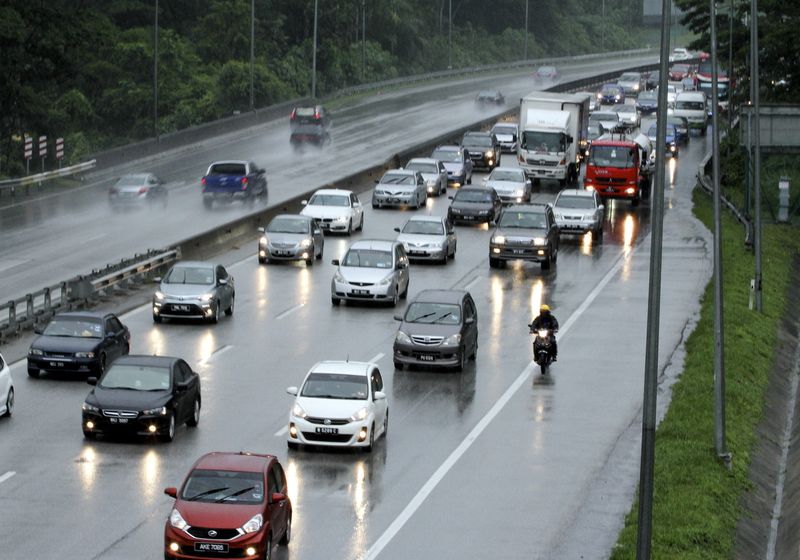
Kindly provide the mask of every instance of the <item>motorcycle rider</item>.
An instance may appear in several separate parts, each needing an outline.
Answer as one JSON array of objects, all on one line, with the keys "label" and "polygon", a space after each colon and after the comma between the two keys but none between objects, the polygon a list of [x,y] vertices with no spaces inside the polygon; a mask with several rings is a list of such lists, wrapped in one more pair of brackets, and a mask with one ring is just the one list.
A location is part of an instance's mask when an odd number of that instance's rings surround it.
[{"label": "motorcycle rider", "polygon": [[557,361],[557,356],[558,352],[557,343],[555,335],[559,328],[558,322],[556,318],[551,312],[550,307],[546,304],[542,304],[540,307],[540,312],[538,316],[534,318],[532,322],[528,325],[532,333],[540,329],[549,329],[551,332],[553,355],[553,361]]}]

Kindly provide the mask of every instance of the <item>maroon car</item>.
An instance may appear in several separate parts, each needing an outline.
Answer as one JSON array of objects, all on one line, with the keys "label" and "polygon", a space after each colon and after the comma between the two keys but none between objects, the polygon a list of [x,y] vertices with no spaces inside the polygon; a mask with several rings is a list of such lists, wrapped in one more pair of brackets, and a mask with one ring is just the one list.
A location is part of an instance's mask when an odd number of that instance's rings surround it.
[{"label": "maroon car", "polygon": [[283,469],[275,456],[255,453],[212,452],[204,455],[193,465],[180,490],[174,487],[165,488],[165,493],[176,500],[165,526],[165,559],[239,558],[265,560],[271,560],[274,544],[288,545],[291,536],[292,506],[287,493],[287,482]]},{"label": "maroon car", "polygon": [[691,72],[691,67],[686,64],[675,64],[670,67],[669,72],[669,79],[673,81],[681,81],[686,77],[690,76]]}]

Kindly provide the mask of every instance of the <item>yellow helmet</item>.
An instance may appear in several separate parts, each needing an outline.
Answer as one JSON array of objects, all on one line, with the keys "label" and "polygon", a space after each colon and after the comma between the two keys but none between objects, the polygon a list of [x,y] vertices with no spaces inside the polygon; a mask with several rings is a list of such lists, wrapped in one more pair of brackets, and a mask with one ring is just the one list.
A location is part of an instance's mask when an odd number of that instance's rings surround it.
[{"label": "yellow helmet", "polygon": [[540,307],[540,313],[548,312],[550,311],[550,307],[546,304],[542,304]]}]

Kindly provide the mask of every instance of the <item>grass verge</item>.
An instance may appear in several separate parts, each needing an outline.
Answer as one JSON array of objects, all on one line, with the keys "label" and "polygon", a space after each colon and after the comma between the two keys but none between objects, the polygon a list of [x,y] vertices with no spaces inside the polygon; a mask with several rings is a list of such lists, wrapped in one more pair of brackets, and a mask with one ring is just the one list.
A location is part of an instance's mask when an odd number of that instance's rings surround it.
[{"label": "grass verge", "polygon": [[[791,278],[792,260],[800,251],[800,236],[796,227],[769,225],[763,227],[762,249],[764,314],[749,311],[749,283],[754,271],[754,255],[744,248],[742,227],[727,213],[723,213],[723,271],[727,446],[733,457],[732,471],[727,471],[716,458],[714,446],[713,374],[714,336],[713,282],[709,283],[704,295],[698,325],[687,341],[687,353],[684,371],[675,386],[669,410],[656,432],[652,557],[660,559],[706,560],[731,558],[737,522],[741,514],[740,497],[749,488],[748,471],[757,426],[764,412],[764,398],[777,341],[777,328],[786,306],[786,292]],[[636,558],[637,501],[625,521],[625,526],[611,555],[612,560]],[[694,195],[695,213],[708,228],[712,229],[712,201],[697,188]]]}]

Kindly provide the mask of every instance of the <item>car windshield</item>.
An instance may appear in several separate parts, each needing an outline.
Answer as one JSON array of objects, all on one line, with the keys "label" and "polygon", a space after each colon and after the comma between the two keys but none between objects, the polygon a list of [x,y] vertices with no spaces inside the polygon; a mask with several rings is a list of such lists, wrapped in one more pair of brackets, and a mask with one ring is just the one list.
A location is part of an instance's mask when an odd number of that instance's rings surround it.
[{"label": "car windshield", "polygon": [[111,366],[99,381],[98,386],[105,389],[127,389],[141,391],[162,391],[170,389],[170,367],[134,365],[130,364],[116,364]]},{"label": "car windshield", "polygon": [[370,249],[350,249],[342,262],[342,266],[351,267],[376,268],[383,268],[388,269],[392,268],[393,260],[391,251],[386,251]]},{"label": "car windshield", "polygon": [[432,155],[432,159],[437,159],[443,162],[462,162],[462,157],[460,151],[454,150],[435,150]]},{"label": "car windshield", "polygon": [[641,78],[638,74],[634,73],[625,73],[620,76],[619,81],[627,82],[632,81],[637,81]]},{"label": "car windshield", "polygon": [[518,132],[515,126],[503,125],[499,125],[492,128],[492,132],[497,135],[514,135]]},{"label": "car windshield", "polygon": [[309,375],[303,386],[300,396],[321,398],[355,400],[366,400],[368,393],[367,376],[328,373],[318,372],[314,372]]},{"label": "car windshield", "polygon": [[613,84],[605,84],[604,86],[603,84],[601,91],[606,94],[616,94],[619,92],[619,88],[617,85]]},{"label": "car windshield", "polygon": [[492,142],[491,137],[483,135],[465,135],[463,138],[462,145],[469,146],[488,147],[492,147]]},{"label": "car windshield", "polygon": [[497,94],[495,93],[497,92],[489,91],[481,91],[478,95],[478,97],[483,98],[495,98]]},{"label": "car windshield", "polygon": [[118,187],[136,186],[140,186],[146,183],[146,175],[125,175],[120,178],[117,183]]},{"label": "car windshield", "polygon": [[492,198],[490,193],[491,192],[473,189],[464,189],[457,192],[453,201],[473,203],[492,203]]},{"label": "car windshield", "polygon": [[514,211],[506,210],[501,217],[498,226],[502,228],[515,228],[542,229],[546,229],[546,218],[543,212],[534,212]]},{"label": "car windshield", "polygon": [[272,233],[283,233],[304,234],[309,232],[309,222],[307,219],[294,217],[277,217],[272,220],[266,229],[267,232]]},{"label": "car windshield", "polygon": [[414,302],[409,305],[404,317],[405,322],[412,323],[459,325],[461,322],[461,313],[460,306],[456,304],[451,304],[427,302]]},{"label": "car windshield", "polygon": [[417,184],[414,175],[400,174],[386,173],[381,179],[380,184],[413,185]]},{"label": "car windshield", "polygon": [[510,169],[499,169],[499,168],[492,171],[489,177],[489,181],[501,181],[524,182],[524,172],[520,170]]},{"label": "car windshield", "polygon": [[206,503],[246,504],[259,504],[264,502],[264,487],[263,474],[256,472],[252,472],[200,469],[195,469],[191,473],[183,487],[180,497],[186,501],[194,501]]},{"label": "car windshield", "polygon": [[422,173],[428,173],[435,174],[439,172],[437,165],[434,163],[410,162],[406,167],[406,169],[414,171],[418,171]]},{"label": "car windshield", "polygon": [[590,149],[590,155],[589,164],[595,166],[601,167],[626,168],[633,167],[635,159],[635,149],[621,146],[612,146],[592,145]]},{"label": "car windshield", "polygon": [[541,152],[560,152],[565,150],[565,139],[563,133],[535,131],[529,131],[525,130],[522,135],[521,144],[522,149]]},{"label": "car windshield", "polygon": [[555,204],[556,208],[583,209],[594,209],[595,207],[593,199],[588,196],[559,196]]},{"label": "car windshield", "polygon": [[350,204],[349,196],[345,195],[325,194],[314,194],[309,201],[307,205],[343,207],[348,207]]},{"label": "car windshield", "polygon": [[69,337],[94,338],[102,338],[102,322],[100,319],[84,318],[75,319],[71,318],[54,318],[47,326],[43,333],[46,336]]},{"label": "car windshield", "polygon": [[650,101],[653,100],[653,101],[657,100],[656,92],[648,91],[647,92],[643,92],[639,94],[638,99],[639,102],[646,100]]},{"label": "car windshield", "polygon": [[625,104],[627,105],[619,105],[615,111],[618,113],[636,113],[636,109],[634,105],[629,105]]},{"label": "car windshield", "polygon": [[589,117],[589,122],[598,122],[617,121],[618,117],[616,113],[612,112],[594,112]]},{"label": "car windshield", "polygon": [[214,280],[214,273],[212,267],[177,266],[172,268],[163,280],[164,284],[184,284],[207,285],[213,284]]},{"label": "car windshield", "polygon": [[555,68],[551,66],[543,66],[538,69],[538,73],[545,74],[551,74],[555,72]]},{"label": "car windshield", "polygon": [[443,235],[444,233],[443,223],[439,221],[421,220],[409,220],[402,229],[402,233],[407,234],[439,235]]},{"label": "car windshield", "polygon": [[237,163],[219,163],[211,166],[207,175],[246,175],[246,165]]},{"label": "car windshield", "polygon": [[693,101],[677,100],[675,104],[675,109],[687,110],[704,111],[705,109],[705,104],[701,101]]}]

